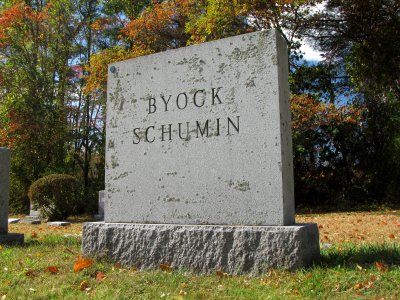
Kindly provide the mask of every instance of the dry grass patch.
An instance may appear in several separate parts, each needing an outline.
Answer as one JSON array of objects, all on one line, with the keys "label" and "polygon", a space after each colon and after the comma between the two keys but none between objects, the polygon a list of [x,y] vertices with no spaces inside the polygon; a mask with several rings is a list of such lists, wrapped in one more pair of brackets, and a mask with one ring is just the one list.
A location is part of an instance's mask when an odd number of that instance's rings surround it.
[{"label": "dry grass patch", "polygon": [[[72,224],[68,226],[50,226],[46,223],[42,221],[42,224],[35,225],[20,223],[13,224],[9,224],[9,233],[22,233],[29,237],[33,235],[34,238],[43,236],[44,235],[54,234],[61,235],[72,234],[74,235],[82,233],[82,226],[84,222],[90,221],[90,218],[85,216],[81,216],[77,217],[73,217],[67,220]],[[16,218],[23,219],[24,216],[17,215],[11,217]]]},{"label": "dry grass patch", "polygon": [[371,243],[400,242],[400,211],[387,211],[383,212],[362,212],[340,213],[312,214],[296,215],[296,222],[301,223],[309,223],[307,222],[317,223],[320,231],[320,241],[324,243],[352,243],[356,244],[363,243]]}]

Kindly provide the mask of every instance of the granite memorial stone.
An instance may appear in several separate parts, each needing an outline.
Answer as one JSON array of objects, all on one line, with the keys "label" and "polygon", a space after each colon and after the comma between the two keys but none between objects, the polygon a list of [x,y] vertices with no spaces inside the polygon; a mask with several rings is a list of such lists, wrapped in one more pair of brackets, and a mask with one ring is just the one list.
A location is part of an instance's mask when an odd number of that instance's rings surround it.
[{"label": "granite memorial stone", "polygon": [[157,268],[160,263],[169,263],[181,267],[209,272],[220,269],[232,272],[260,272],[271,266],[291,269],[307,265],[319,256],[318,230],[315,224],[295,225],[294,213],[293,171],[288,76],[288,57],[286,43],[277,31],[272,30],[242,35],[111,64],[108,76],[105,223],[88,223],[83,226],[83,253],[90,255],[106,255],[127,265],[134,265],[144,268]]},{"label": "granite memorial stone", "polygon": [[98,196],[98,213],[94,215],[94,219],[99,221],[104,220],[104,210],[105,196],[105,192],[104,190],[100,190]]},{"label": "granite memorial stone", "polygon": [[8,233],[8,208],[9,202],[10,174],[10,151],[5,148],[0,148],[0,244],[11,243],[22,243],[24,239],[24,234]]}]

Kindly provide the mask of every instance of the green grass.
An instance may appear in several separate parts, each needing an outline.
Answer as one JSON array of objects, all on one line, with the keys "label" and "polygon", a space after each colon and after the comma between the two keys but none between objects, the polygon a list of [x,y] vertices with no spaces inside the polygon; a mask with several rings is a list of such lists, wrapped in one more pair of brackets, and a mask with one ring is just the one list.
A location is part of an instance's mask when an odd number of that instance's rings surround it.
[{"label": "green grass", "polygon": [[[310,268],[291,272],[279,270],[266,270],[265,274],[257,277],[243,276],[229,276],[221,278],[215,274],[205,276],[181,271],[141,271],[119,268],[109,261],[95,261],[94,265],[77,273],[73,273],[73,264],[80,252],[81,242],[80,237],[67,237],[52,234],[36,239],[28,238],[24,246],[3,246],[0,250],[0,299],[6,295],[4,299],[355,299],[400,299],[400,244],[361,245],[343,244],[323,250],[321,262]],[[45,273],[45,267],[56,266],[60,269],[58,274]],[[96,281],[95,276],[96,271],[104,272],[107,277],[102,281]],[[84,280],[90,288],[82,291],[80,286]],[[381,270],[377,269],[376,262],[383,263]]]}]

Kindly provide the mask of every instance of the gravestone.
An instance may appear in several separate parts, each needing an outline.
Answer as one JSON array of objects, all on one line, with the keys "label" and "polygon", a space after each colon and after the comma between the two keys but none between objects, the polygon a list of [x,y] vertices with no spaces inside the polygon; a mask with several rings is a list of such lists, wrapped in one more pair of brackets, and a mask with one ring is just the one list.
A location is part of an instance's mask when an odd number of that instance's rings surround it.
[{"label": "gravestone", "polygon": [[285,41],[276,30],[270,30],[242,35],[111,64],[108,75],[105,222],[85,223],[83,231],[83,254],[88,255],[104,255],[125,265],[143,268],[156,268],[162,263],[204,272],[222,270],[232,273],[261,273],[268,267],[280,267],[290,269],[306,266],[319,257],[319,240],[317,224],[295,224],[291,132],[288,78],[288,54]]},{"label": "gravestone", "polygon": [[21,219],[21,223],[33,225],[37,225],[41,224],[40,213],[40,211],[33,209],[33,206],[31,202],[30,205],[30,214],[26,216],[25,217],[22,221]]},{"label": "gravestone", "polygon": [[35,219],[40,219],[40,211],[38,210],[33,209],[33,206],[31,202],[30,204],[30,212],[29,216],[27,216],[28,218]]},{"label": "gravestone", "polygon": [[104,220],[104,210],[105,196],[105,192],[104,190],[100,190],[98,196],[98,214],[96,214],[94,215],[94,219],[100,221],[100,220]]},{"label": "gravestone", "polygon": [[10,151],[5,148],[0,148],[0,244],[15,243],[23,243],[24,239],[24,234],[8,233],[8,211],[9,199],[10,177]]}]

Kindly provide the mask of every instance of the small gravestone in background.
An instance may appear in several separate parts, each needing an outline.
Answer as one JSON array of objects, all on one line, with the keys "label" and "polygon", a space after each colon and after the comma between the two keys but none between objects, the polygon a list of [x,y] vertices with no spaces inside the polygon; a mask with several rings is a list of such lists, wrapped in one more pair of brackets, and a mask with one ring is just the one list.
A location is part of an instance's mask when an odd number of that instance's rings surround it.
[{"label": "small gravestone in background", "polygon": [[0,244],[15,243],[23,243],[24,239],[24,234],[8,233],[8,211],[9,199],[10,177],[10,151],[5,148],[0,148]]},{"label": "small gravestone in background", "polygon": [[83,255],[104,255],[127,266],[135,266],[142,269],[157,268],[162,264],[209,273],[220,269],[229,273],[262,273],[269,267],[292,269],[306,266],[319,257],[319,238],[317,224],[295,224],[291,130],[288,77],[288,54],[285,41],[276,30],[271,30],[233,37],[120,62],[110,66],[108,77],[106,159],[106,183],[105,222],[85,223],[83,231]]},{"label": "small gravestone in background", "polygon": [[104,206],[105,196],[105,192],[104,190],[100,190],[98,196],[98,214],[96,214],[94,215],[94,219],[99,221],[104,220]]},{"label": "small gravestone in background", "polygon": [[28,224],[35,225],[41,224],[40,215],[40,211],[36,210],[33,209],[33,206],[31,202],[30,204],[30,214],[25,217],[21,222],[22,223]]},{"label": "small gravestone in background", "polygon": [[30,207],[30,212],[29,216],[26,216],[33,219],[40,219],[40,211],[33,209],[33,206],[31,202]]}]

